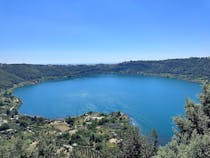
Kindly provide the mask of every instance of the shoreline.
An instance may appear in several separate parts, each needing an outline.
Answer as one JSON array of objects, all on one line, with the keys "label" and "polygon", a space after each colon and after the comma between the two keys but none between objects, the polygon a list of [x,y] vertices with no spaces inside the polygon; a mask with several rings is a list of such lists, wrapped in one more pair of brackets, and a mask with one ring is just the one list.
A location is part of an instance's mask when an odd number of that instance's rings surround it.
[{"label": "shoreline", "polygon": [[[20,103],[17,108],[18,112],[19,115],[33,117],[40,117],[49,120],[61,120],[66,118],[70,116],[60,118],[50,119],[52,118],[47,118],[42,116],[34,115],[23,114],[19,113],[19,109],[22,104],[23,100],[18,97],[14,95],[14,90],[18,88],[22,88],[22,87],[35,85],[47,82],[52,82],[63,81],[75,79],[82,78],[97,76],[104,75],[121,75],[141,77],[158,77],[168,79],[175,79],[200,84],[201,86],[203,82],[206,82],[203,80],[191,80],[184,78],[181,76],[167,76],[167,74],[163,75],[159,74],[137,74],[119,73],[105,73],[101,74],[94,74],[85,76],[71,77],[67,77],[65,76],[61,78],[43,79],[32,81],[23,82],[13,86],[13,87],[6,90],[4,91],[11,91],[12,95],[13,96],[17,98],[20,102]],[[78,117],[78,115],[74,115],[76,116],[71,116],[72,117]]]}]

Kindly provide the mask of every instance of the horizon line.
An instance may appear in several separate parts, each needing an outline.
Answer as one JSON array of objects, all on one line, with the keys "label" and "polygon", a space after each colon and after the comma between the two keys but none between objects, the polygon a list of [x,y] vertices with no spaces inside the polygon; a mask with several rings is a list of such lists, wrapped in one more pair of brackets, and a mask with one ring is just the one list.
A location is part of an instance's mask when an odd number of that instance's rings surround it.
[{"label": "horizon line", "polygon": [[116,62],[95,62],[81,63],[77,62],[79,63],[37,63],[21,62],[4,62],[6,63],[0,62],[0,64],[19,64],[34,65],[93,65],[108,64],[116,64],[128,62],[144,61],[164,61],[169,60],[184,59],[199,58],[210,58],[210,56],[193,56],[191,57],[186,57],[180,58],[182,57],[173,58],[157,59],[145,59],[127,60]]}]

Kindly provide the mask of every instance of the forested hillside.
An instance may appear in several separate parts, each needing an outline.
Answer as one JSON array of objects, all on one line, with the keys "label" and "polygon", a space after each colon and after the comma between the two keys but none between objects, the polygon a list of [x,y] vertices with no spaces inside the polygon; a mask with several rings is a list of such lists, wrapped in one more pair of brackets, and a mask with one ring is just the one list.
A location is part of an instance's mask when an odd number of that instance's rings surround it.
[{"label": "forested hillside", "polygon": [[86,65],[41,65],[19,64],[0,64],[0,88],[11,88],[14,84],[18,84],[22,82],[33,81],[38,81],[52,79],[56,79],[77,77],[98,74],[114,73],[121,74],[130,74],[151,75],[155,75],[167,77],[174,77],[184,79],[200,81],[203,80],[210,80],[210,58],[190,58],[186,59],[174,59],[158,61],[132,61],[116,64],[108,64]]},{"label": "forested hillside", "polygon": [[[210,87],[209,83],[210,77],[210,58],[190,58],[188,59],[178,59],[158,61],[131,61],[118,64],[76,65],[40,65],[18,64],[0,64],[0,157],[5,158],[11,157],[24,158],[30,157],[35,158],[69,157],[76,158],[98,157],[99,158],[152,158],[210,158]],[[172,141],[167,145],[162,147],[158,147],[158,135],[154,129],[149,136],[144,136],[139,133],[138,129],[132,126],[128,117],[120,112],[105,114],[90,112],[77,117],[71,117],[61,120],[51,120],[39,117],[25,116],[18,114],[18,109],[21,104],[21,100],[12,95],[11,88],[18,85],[33,84],[44,80],[70,78],[98,74],[124,74],[153,75],[178,78],[205,82],[202,93],[199,98],[201,103],[197,104],[187,99],[185,110],[185,115],[175,117],[174,120],[176,127]]]},{"label": "forested hillside", "polygon": [[156,61],[135,61],[125,62],[117,65],[117,71],[120,71],[132,73],[139,73],[152,74],[161,75],[169,77],[178,77],[183,79],[194,80],[209,80],[210,78],[210,58],[189,58],[187,59],[175,59]]}]

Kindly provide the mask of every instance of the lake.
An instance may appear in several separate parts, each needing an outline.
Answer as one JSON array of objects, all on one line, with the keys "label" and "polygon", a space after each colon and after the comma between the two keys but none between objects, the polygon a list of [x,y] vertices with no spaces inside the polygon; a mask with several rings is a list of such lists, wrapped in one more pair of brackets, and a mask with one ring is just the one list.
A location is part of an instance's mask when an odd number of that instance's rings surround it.
[{"label": "lake", "polygon": [[20,114],[35,115],[42,116],[48,118],[62,118],[68,116],[73,116],[80,115],[87,112],[92,111],[108,113],[120,110],[130,116],[133,123],[140,128],[143,133],[146,134],[154,128],[158,131],[160,144],[164,144],[170,141],[173,132],[172,128],[173,126],[172,117],[177,115],[184,114],[184,106],[186,98],[190,98],[197,102],[198,102],[197,96],[201,91],[201,86],[196,83],[181,80],[156,77],[135,76],[119,75],[101,75],[89,77],[58,81],[50,81],[34,85],[17,88],[13,93],[24,101],[19,110]]}]

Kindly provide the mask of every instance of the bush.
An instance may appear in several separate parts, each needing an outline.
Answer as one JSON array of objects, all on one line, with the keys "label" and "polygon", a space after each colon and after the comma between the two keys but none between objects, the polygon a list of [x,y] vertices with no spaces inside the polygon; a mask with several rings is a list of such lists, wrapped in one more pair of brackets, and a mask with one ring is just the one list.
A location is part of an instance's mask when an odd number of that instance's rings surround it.
[{"label": "bush", "polygon": [[0,131],[6,130],[9,129],[9,125],[6,123],[5,123],[0,126]]},{"label": "bush", "polygon": [[70,127],[74,125],[74,119],[70,117],[68,117],[68,119],[67,117],[65,121],[69,124]]}]

